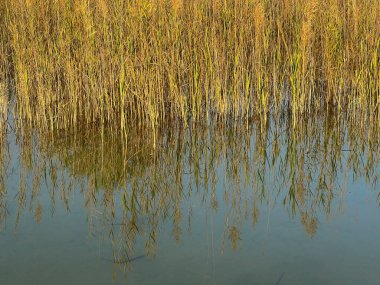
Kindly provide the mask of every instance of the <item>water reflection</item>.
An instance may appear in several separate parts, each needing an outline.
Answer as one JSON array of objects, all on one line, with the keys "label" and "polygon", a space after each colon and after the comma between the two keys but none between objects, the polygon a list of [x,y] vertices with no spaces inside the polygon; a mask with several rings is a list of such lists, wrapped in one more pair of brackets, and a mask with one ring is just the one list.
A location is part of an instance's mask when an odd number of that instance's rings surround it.
[{"label": "water reflection", "polygon": [[[7,177],[17,172],[19,186],[15,196],[17,200],[17,216],[14,226],[16,230],[24,211],[31,211],[37,224],[47,215],[54,214],[57,203],[63,203],[69,213],[71,206],[73,193],[79,190],[84,199],[90,233],[110,238],[113,250],[113,261],[124,266],[139,257],[133,250],[138,239],[144,239],[146,255],[155,256],[159,248],[158,233],[162,224],[170,224],[173,239],[179,243],[182,236],[192,230],[193,218],[193,204],[188,202],[195,198],[200,200],[203,208],[209,209],[211,216],[223,208],[224,220],[223,248],[227,242],[232,249],[239,249],[244,225],[249,224],[254,228],[260,217],[260,211],[264,205],[269,209],[284,207],[291,218],[300,222],[309,236],[317,235],[319,220],[332,219],[331,214],[343,207],[342,203],[348,181],[364,178],[367,184],[375,189],[379,175],[379,121],[373,113],[365,117],[361,116],[338,114],[317,114],[313,117],[305,118],[294,128],[290,117],[285,113],[266,122],[252,120],[248,125],[240,122],[232,122],[228,125],[212,122],[207,126],[193,125],[184,130],[180,125],[173,125],[154,134],[144,129],[128,128],[125,136],[106,129],[100,129],[94,126],[74,133],[40,133],[25,126],[21,128],[15,122],[13,129],[4,112],[0,116],[1,137],[0,190],[0,222],[4,227],[7,217]],[[49,205],[40,201],[41,191],[45,186],[50,199]],[[19,163],[18,170],[7,167],[12,159]],[[157,147],[153,149],[153,139],[157,139]]]}]

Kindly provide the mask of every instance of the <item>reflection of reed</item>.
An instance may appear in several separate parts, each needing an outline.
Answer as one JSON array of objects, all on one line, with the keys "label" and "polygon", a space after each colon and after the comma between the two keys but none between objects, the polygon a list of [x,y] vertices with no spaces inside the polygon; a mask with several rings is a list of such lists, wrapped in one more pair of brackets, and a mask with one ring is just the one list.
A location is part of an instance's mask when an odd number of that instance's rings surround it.
[{"label": "reflection of reed", "polygon": [[8,102],[6,94],[6,86],[0,79],[0,229],[2,228],[5,221],[7,215],[6,192],[7,190],[5,186],[6,172],[6,166],[9,160],[8,143],[7,139],[8,127],[7,121],[8,113]]},{"label": "reflection of reed", "polygon": [[[226,125],[215,122],[209,126],[194,125],[185,130],[178,126],[173,126],[158,133],[156,150],[151,142],[154,138],[151,132],[138,129],[128,129],[125,141],[106,129],[90,128],[80,133],[67,134],[39,134],[32,140],[32,133],[25,129],[17,133],[23,168],[20,176],[19,205],[20,211],[25,208],[28,200],[37,222],[42,218],[43,206],[39,201],[39,192],[42,181],[46,179],[51,187],[49,191],[53,208],[56,201],[62,201],[70,208],[70,193],[79,186],[84,195],[90,226],[106,230],[113,241],[115,260],[127,260],[139,235],[146,236],[146,252],[154,255],[157,249],[157,234],[162,221],[171,221],[174,240],[180,241],[184,220],[188,221],[191,229],[191,208],[185,209],[186,201],[195,195],[200,196],[205,206],[217,211],[222,204],[225,209],[225,238],[230,240],[232,248],[238,248],[243,223],[250,222],[253,226],[259,220],[261,204],[272,206],[282,203],[292,216],[298,217],[308,234],[315,236],[321,214],[330,215],[333,198],[342,192],[349,174],[355,178],[364,177],[369,184],[375,184],[378,178],[379,164],[379,146],[378,121],[374,121],[371,116],[351,120],[335,114],[325,114],[302,119],[302,124],[293,125],[288,116],[284,114],[268,123],[252,122],[247,129],[236,125]],[[26,178],[27,174],[32,176],[31,192],[29,194]],[[221,201],[218,193],[224,193]]]}]

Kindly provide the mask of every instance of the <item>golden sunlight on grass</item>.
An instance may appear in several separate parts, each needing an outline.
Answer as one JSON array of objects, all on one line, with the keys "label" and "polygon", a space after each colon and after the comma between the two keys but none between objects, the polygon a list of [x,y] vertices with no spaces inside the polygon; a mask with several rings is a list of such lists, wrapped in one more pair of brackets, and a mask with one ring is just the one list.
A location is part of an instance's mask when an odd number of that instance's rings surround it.
[{"label": "golden sunlight on grass", "polygon": [[226,121],[232,120],[244,123],[255,116],[265,122],[270,114],[275,115],[284,107],[291,113],[294,128],[301,116],[327,109],[338,112],[371,113],[372,119],[379,120],[380,84],[379,50],[380,46],[380,6],[378,0],[288,0],[284,1],[266,0],[183,1],[179,0],[138,1],[82,0],[21,0],[5,0],[0,4],[1,18],[0,66],[3,73],[14,82],[17,116],[42,130],[77,128],[89,124],[108,125],[124,134],[126,122],[155,129],[167,122],[175,120],[184,124],[215,119]]}]

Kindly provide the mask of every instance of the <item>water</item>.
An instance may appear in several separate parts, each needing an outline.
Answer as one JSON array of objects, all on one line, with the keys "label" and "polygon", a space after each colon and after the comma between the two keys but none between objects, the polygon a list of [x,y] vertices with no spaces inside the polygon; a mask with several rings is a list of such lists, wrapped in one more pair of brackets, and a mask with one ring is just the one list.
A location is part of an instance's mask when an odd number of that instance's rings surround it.
[{"label": "water", "polygon": [[152,134],[148,131],[130,129],[127,144],[115,132],[90,129],[79,134],[41,134],[9,128],[2,144],[0,212],[0,284],[282,284],[379,284],[380,249],[378,242],[380,227],[379,188],[377,182],[379,171],[379,138],[374,125],[359,129],[356,122],[345,121],[341,118],[316,117],[304,122],[294,130],[288,120],[263,125],[254,123],[248,127],[216,125],[212,127],[194,126],[186,130],[176,127],[159,132],[157,149],[152,148]]}]

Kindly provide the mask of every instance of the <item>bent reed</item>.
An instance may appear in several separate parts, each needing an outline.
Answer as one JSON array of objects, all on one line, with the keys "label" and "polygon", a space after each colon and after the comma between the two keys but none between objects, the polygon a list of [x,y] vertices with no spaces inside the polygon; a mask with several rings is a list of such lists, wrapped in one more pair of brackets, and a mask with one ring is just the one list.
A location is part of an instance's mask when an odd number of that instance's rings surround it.
[{"label": "bent reed", "polygon": [[380,0],[207,0],[137,0],[3,0],[0,4],[0,63],[1,77],[10,79],[14,86],[15,115],[18,119],[43,131],[76,129],[91,124],[110,126],[125,134],[128,121],[138,126],[146,126],[154,130],[170,121],[182,122],[185,126],[192,122],[215,120],[246,122],[253,118],[260,118],[263,122],[285,108],[290,112],[294,128],[301,117],[323,110],[364,114],[373,120],[380,121],[379,105],[380,99]]}]

